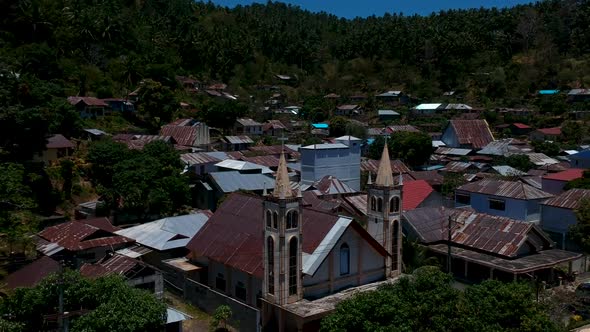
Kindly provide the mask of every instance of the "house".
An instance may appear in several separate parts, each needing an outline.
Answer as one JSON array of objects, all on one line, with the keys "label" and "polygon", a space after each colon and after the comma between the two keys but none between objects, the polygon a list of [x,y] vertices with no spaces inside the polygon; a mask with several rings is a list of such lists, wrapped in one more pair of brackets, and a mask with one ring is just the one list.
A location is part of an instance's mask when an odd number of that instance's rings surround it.
[{"label": "house", "polygon": [[441,140],[449,147],[457,148],[480,149],[495,140],[486,120],[450,120],[443,133]]},{"label": "house", "polygon": [[426,104],[421,104],[416,106],[411,110],[413,114],[426,115],[431,115],[444,113],[450,111],[472,111],[473,107],[465,104],[445,103],[428,103]]},{"label": "house", "polygon": [[308,145],[300,148],[301,158],[301,184],[310,185],[328,175],[334,176],[355,190],[360,191],[361,140],[355,137],[349,136],[345,136],[335,139],[336,143]]},{"label": "house", "polygon": [[65,260],[72,266],[76,268],[80,266],[84,263],[95,262],[105,257],[107,252],[115,251],[122,248],[133,244],[134,240],[115,234],[120,228],[113,226],[107,218],[100,218],[71,221],[46,228],[37,234],[34,239],[36,243],[37,251],[42,254],[58,260]]},{"label": "house", "polygon": [[101,130],[92,128],[90,129],[83,129],[86,134],[86,137],[88,141],[94,141],[103,139],[105,137],[109,136],[109,134]]},{"label": "house", "polygon": [[40,152],[33,156],[33,160],[37,161],[41,161],[46,164],[57,161],[61,158],[70,156],[72,153],[75,146],[72,142],[60,134],[56,134],[51,136],[47,138],[47,142],[44,150]]},{"label": "house", "polygon": [[262,131],[263,129],[263,134],[268,136],[279,137],[283,135],[287,130],[286,126],[279,120],[268,120],[263,126]]},{"label": "house", "polygon": [[217,170],[216,164],[222,161],[214,156],[204,152],[197,153],[185,153],[180,155],[181,161],[186,165],[185,168],[189,171],[194,172],[195,175],[203,176],[209,173]]},{"label": "house", "polygon": [[334,100],[337,100],[341,98],[341,96],[335,93],[330,93],[326,95],[325,94],[324,99]]},{"label": "house", "polygon": [[538,279],[555,285],[559,282],[555,267],[579,260],[582,254],[552,248],[552,242],[537,225],[504,217],[475,212],[471,210],[430,207],[405,212],[402,219],[404,232],[409,240],[418,241],[432,254],[439,258],[443,266],[447,266],[450,251],[452,273],[458,278],[476,282],[488,279],[496,279],[508,282],[520,279]]},{"label": "house", "polygon": [[305,186],[305,191],[313,191],[316,196],[324,198],[335,198],[355,194],[358,192],[353,189],[335,177],[330,175],[326,175],[321,179],[309,186]]},{"label": "house", "polygon": [[511,138],[506,138],[508,139],[495,140],[491,142],[476,153],[481,155],[498,156],[506,156],[516,154],[523,154],[528,153],[533,151],[533,148],[525,142],[517,139]]},{"label": "house", "polygon": [[[253,146],[248,148],[253,154],[258,156],[260,155],[265,156],[263,155],[268,155],[276,157],[278,161],[281,154],[284,153],[287,160],[295,160],[300,158],[300,153],[297,151],[299,146],[295,146],[286,144],[287,145],[273,145]],[[248,155],[248,153],[245,154]]]},{"label": "house", "polygon": [[462,185],[455,190],[455,207],[462,207],[469,206],[478,212],[520,220],[534,222],[540,221],[540,203],[549,198],[553,197],[553,195],[538,189],[532,186],[519,181],[508,181],[489,178],[486,178],[479,181]]},{"label": "house", "polygon": [[106,103],[111,111],[124,113],[122,112],[135,112],[135,107],[133,103],[127,99],[119,98],[106,98],[101,100]]},{"label": "house", "polygon": [[559,140],[562,136],[562,132],[560,127],[553,127],[551,128],[543,128],[535,130],[530,133],[529,137],[531,141],[555,141]]},{"label": "house", "polygon": [[210,135],[210,128],[205,123],[197,121],[193,119],[179,119],[169,124],[161,127],[160,134],[162,136],[168,136],[172,137],[178,146],[208,150],[211,144]]},{"label": "house", "polygon": [[41,256],[40,258],[22,267],[16,271],[7,275],[4,280],[5,288],[9,290],[13,290],[17,288],[28,288],[36,286],[37,284],[50,275],[58,273],[61,269],[60,263],[52,258],[47,256]]},{"label": "house", "polygon": [[346,105],[341,105],[337,106],[334,112],[334,115],[341,116],[347,116],[358,115],[362,114],[362,108],[358,105],[353,104],[349,105],[348,104]]},{"label": "house", "polygon": [[379,121],[385,122],[394,120],[399,118],[400,116],[401,115],[397,112],[392,110],[378,110],[378,113]]},{"label": "house", "polygon": [[[375,218],[374,229],[366,230],[349,218],[304,207],[299,192],[290,189],[285,159],[282,155],[273,193],[262,198],[241,193],[234,193],[227,198],[209,221],[186,246],[191,250],[190,261],[206,271],[206,279],[187,280],[187,300],[208,311],[215,308],[210,304],[212,298],[232,306],[233,318],[240,321],[240,330],[253,331],[258,329],[259,319],[264,330],[290,331],[295,330],[316,330],[321,319],[333,311],[337,303],[362,290],[373,289],[382,284],[393,282],[401,269],[401,231],[399,221],[400,194],[391,181],[391,170],[381,172],[375,184],[370,187],[371,202],[370,213]],[[223,300],[230,298],[236,301]]]},{"label": "house", "polygon": [[568,182],[578,179],[583,177],[584,169],[577,168],[573,168],[561,172],[553,173],[542,176],[542,190],[549,193],[556,195],[560,194],[564,189]]},{"label": "house", "polygon": [[513,135],[528,135],[533,129],[533,128],[525,124],[516,122],[518,123],[514,123],[510,124],[509,129]]},{"label": "house", "polygon": [[95,263],[85,263],[80,268],[80,274],[85,277],[93,279],[111,275],[117,275],[123,277],[128,285],[138,288],[150,291],[159,299],[163,298],[164,286],[163,276],[161,272],[147,264],[139,260],[111,252]]},{"label": "house", "polygon": [[590,168],[590,150],[585,150],[569,156],[568,158],[570,162],[571,167],[580,168]]},{"label": "house", "polygon": [[468,162],[452,161],[447,164],[441,171],[444,173],[448,173],[471,174],[475,174],[486,170],[490,167],[484,164]]},{"label": "house", "polygon": [[226,151],[240,151],[248,149],[254,142],[250,137],[245,135],[239,136],[227,136],[223,137],[222,142],[223,149]]},{"label": "house", "polygon": [[169,136],[153,135],[132,135],[130,136],[116,135],[115,140],[120,142],[126,144],[129,149],[134,150],[141,150],[148,144],[155,141],[160,141],[165,143],[171,146],[171,147],[176,145],[176,142],[173,137]]},{"label": "house", "polygon": [[241,118],[237,119],[234,125],[234,130],[237,135],[262,135],[263,133],[262,124],[249,118]]},{"label": "house", "polygon": [[391,104],[394,103],[404,103],[408,101],[408,97],[404,95],[402,91],[387,91],[382,93],[375,96],[375,97],[378,102]]},{"label": "house", "polygon": [[201,82],[195,79],[189,77],[181,76],[176,76],[175,78],[184,89],[190,92],[194,92],[197,90],[203,89],[205,85]]},{"label": "house", "polygon": [[387,126],[384,130],[384,133],[389,135],[394,134],[400,132],[421,132],[417,128],[411,125],[389,125],[391,126]]},{"label": "house", "polygon": [[582,102],[590,100],[590,89],[573,89],[568,92],[567,96],[567,100],[570,102]]},{"label": "house", "polygon": [[559,161],[546,155],[542,153],[538,153],[528,152],[530,153],[525,153],[525,154],[534,165],[539,167],[543,167],[547,169],[548,170],[552,170],[548,168],[550,167],[559,164]]},{"label": "house", "polygon": [[84,219],[91,219],[96,218],[97,210],[104,207],[104,201],[98,200],[93,200],[78,204],[78,205],[75,209],[74,213],[77,220]]},{"label": "house", "polygon": [[569,236],[569,228],[577,223],[576,211],[584,200],[590,199],[590,190],[577,188],[565,191],[554,197],[543,202],[541,206],[541,216],[540,227],[556,242],[556,247],[561,249],[579,251],[580,249]]},{"label": "house", "polygon": [[82,118],[95,118],[98,116],[104,116],[109,107],[107,103],[100,99],[93,97],[83,97],[71,96],[66,99],[70,104],[74,106],[79,113]]}]

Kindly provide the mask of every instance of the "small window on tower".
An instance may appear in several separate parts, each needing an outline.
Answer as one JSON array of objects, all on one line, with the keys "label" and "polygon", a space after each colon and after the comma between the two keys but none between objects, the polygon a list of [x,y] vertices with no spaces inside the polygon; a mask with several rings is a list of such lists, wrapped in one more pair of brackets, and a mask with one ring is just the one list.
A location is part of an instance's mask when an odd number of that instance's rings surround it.
[{"label": "small window on tower", "polygon": [[277,212],[274,212],[273,215],[273,228],[276,229],[278,228],[278,216]]}]

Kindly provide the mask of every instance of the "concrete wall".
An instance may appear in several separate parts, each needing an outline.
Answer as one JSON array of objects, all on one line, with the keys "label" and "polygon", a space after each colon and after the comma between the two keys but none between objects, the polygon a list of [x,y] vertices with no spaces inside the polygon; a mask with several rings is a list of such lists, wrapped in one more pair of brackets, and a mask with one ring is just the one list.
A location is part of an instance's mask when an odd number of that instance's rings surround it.
[{"label": "concrete wall", "polygon": [[184,292],[185,296],[185,300],[211,315],[220,305],[227,305],[231,308],[232,316],[229,323],[238,330],[247,332],[260,331],[259,327],[260,317],[260,310],[242,303],[206,285],[197,282],[189,278],[186,283]]},{"label": "concrete wall", "polygon": [[302,183],[307,184],[311,184],[327,175],[331,175],[336,177],[340,180],[356,190],[360,190],[360,140],[359,145],[355,150],[345,148],[323,149],[301,149],[301,175]]},{"label": "concrete wall", "polygon": [[[243,283],[246,288],[246,300],[245,304],[255,307],[257,306],[257,297],[261,295],[262,287],[262,280],[242,272],[228,267],[220,263],[213,261],[209,261],[208,270],[208,286],[217,291],[231,297],[237,301],[244,302],[236,297],[236,287],[239,282]],[[223,291],[216,288],[216,278],[219,273],[223,274],[226,281],[226,290]]]},{"label": "concrete wall", "polygon": [[560,194],[567,183],[566,181],[555,180],[542,178],[541,180],[542,190],[549,193],[556,195]]},{"label": "concrete wall", "polygon": [[[470,206],[478,212],[485,213],[498,216],[507,217],[519,220],[528,221],[538,221],[540,218],[540,200],[530,200],[528,201],[495,196],[476,193],[469,193],[461,191],[456,191],[456,194],[469,194],[471,198]],[[505,200],[505,207],[504,211],[492,209],[489,206],[489,199]],[[467,206],[465,204],[461,204],[455,200],[455,207]]]},{"label": "concrete wall", "polygon": [[[317,272],[312,276],[305,276],[303,281],[304,293],[304,297],[309,298],[318,298],[338,291],[347,288],[361,285],[373,282],[385,278],[385,264],[384,257],[380,254],[371,246],[355,231],[351,228],[348,228],[333,248],[328,256],[320,266]],[[348,244],[350,251],[350,272],[345,275],[340,275],[340,249],[343,243]]]},{"label": "concrete wall", "polygon": [[578,251],[579,249],[567,235],[569,228],[577,223],[577,219],[574,210],[542,205],[541,208],[541,217],[540,226],[551,238],[555,243],[555,247],[559,249]]}]

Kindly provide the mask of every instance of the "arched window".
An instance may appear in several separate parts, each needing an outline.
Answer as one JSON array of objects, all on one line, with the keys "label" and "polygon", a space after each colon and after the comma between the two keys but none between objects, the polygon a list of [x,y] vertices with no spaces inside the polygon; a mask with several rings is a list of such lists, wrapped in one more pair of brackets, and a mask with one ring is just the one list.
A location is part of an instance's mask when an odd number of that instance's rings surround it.
[{"label": "arched window", "polygon": [[297,272],[298,250],[298,241],[296,237],[293,237],[289,242],[289,295],[293,295],[297,294]]},{"label": "arched window", "polygon": [[376,199],[375,197],[371,197],[371,210],[374,211],[376,210]]},{"label": "arched window", "polygon": [[272,214],[269,209],[268,211],[267,209],[266,214],[266,226],[267,228],[271,228],[272,226]]},{"label": "arched window", "polygon": [[382,212],[383,210],[383,202],[382,198],[378,198],[377,201],[377,210],[378,212]]},{"label": "arched window", "polygon": [[268,262],[267,266],[268,268],[266,272],[267,272],[268,282],[268,293],[274,295],[274,240],[270,235],[267,239],[267,258]]},{"label": "arched window", "polygon": [[399,212],[400,205],[400,201],[399,197],[395,196],[396,197],[391,198],[390,203],[390,212]]},{"label": "arched window", "polygon": [[298,226],[298,212],[294,210],[292,210],[288,212],[287,217],[286,228],[288,229],[297,228]]},{"label": "arched window", "polygon": [[275,212],[273,214],[273,228],[276,229],[278,228],[278,214],[279,213]]},{"label": "arched window", "polygon": [[398,259],[399,235],[399,223],[396,219],[394,222],[393,220],[392,239],[391,243],[392,249],[391,247],[392,261],[392,269],[397,270],[398,268],[398,263],[399,257]]},{"label": "arched window", "polygon": [[349,245],[345,243],[341,245],[340,250],[340,274],[342,275],[346,275],[350,273],[350,250]]}]

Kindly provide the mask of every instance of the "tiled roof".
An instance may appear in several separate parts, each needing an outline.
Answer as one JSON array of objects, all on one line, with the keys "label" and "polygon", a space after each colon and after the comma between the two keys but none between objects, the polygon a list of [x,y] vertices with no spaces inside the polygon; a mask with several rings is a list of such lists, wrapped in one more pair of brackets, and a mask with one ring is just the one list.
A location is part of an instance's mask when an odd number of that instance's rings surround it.
[{"label": "tiled roof", "polygon": [[548,200],[542,203],[544,205],[574,210],[579,208],[580,202],[584,199],[590,199],[590,190],[586,189],[571,189],[564,192],[559,195]]},{"label": "tiled roof", "polygon": [[61,134],[57,134],[47,138],[47,142],[46,147],[48,149],[73,148],[75,147],[75,145]]},{"label": "tiled roof", "polygon": [[[462,209],[449,209],[442,207],[435,208],[421,208],[404,213],[404,217],[409,227],[413,228],[423,243],[434,243],[447,240],[448,228],[448,218],[451,217],[452,223],[452,230],[451,241],[456,244],[490,253],[507,257],[516,257],[521,247],[526,243],[541,250],[549,246],[551,242],[536,225],[529,223],[508,218],[484,214]],[[531,233],[535,233],[536,237],[530,237]]]},{"label": "tiled roof", "polygon": [[543,176],[543,179],[553,180],[564,181],[570,181],[581,178],[583,177],[584,169],[580,169],[574,168],[573,169],[569,169],[561,172],[555,173],[550,174]]},{"label": "tiled roof", "polygon": [[486,120],[451,120],[449,124],[456,134],[459,144],[464,145],[470,145],[474,148],[478,149],[482,148],[494,140],[493,136]]},{"label": "tiled roof", "polygon": [[427,199],[431,195],[434,190],[426,181],[422,180],[412,181],[404,182],[403,187],[403,194],[402,205],[403,211],[409,211],[415,209]]},{"label": "tiled roof", "polygon": [[70,251],[78,251],[93,248],[133,243],[135,241],[128,238],[114,234],[106,229],[101,229],[92,225],[87,224],[83,219],[79,221],[72,221],[49,227],[38,233],[39,236],[49,242],[54,243]]},{"label": "tiled roof", "polygon": [[475,182],[466,184],[456,189],[473,193],[478,193],[503,197],[526,200],[531,199],[541,199],[553,197],[553,195],[533,187],[527,184],[517,181],[508,181],[492,179],[485,179]]},{"label": "tiled roof", "polygon": [[[366,159],[361,162],[361,170],[367,172],[375,173],[376,175],[379,165],[380,160]],[[405,165],[402,161],[398,160],[391,160],[391,166],[392,172],[396,175],[400,173],[406,173],[410,172],[409,167]]]},{"label": "tiled roof", "polygon": [[4,280],[7,289],[13,289],[23,287],[32,287],[38,284],[43,279],[51,274],[56,273],[60,270],[60,265],[58,262],[47,256],[42,256],[42,257],[14,272],[8,275]]},{"label": "tiled roof", "polygon": [[[237,193],[232,193],[221,205],[208,222],[187,245],[193,257],[205,257],[259,278],[263,277],[263,198]],[[324,238],[336,223],[340,217],[304,207],[302,216],[303,246],[303,253],[312,254]]]}]

